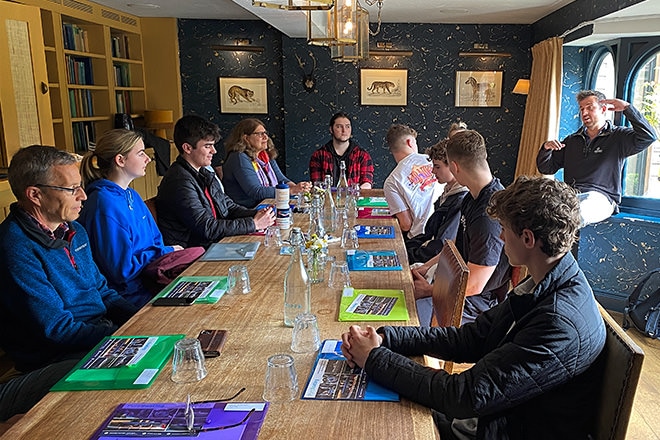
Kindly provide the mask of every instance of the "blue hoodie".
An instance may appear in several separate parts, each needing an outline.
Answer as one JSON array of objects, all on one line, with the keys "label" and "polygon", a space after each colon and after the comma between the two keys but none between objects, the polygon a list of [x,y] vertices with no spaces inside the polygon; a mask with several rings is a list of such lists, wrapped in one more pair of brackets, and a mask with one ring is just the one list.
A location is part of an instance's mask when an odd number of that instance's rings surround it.
[{"label": "blue hoodie", "polygon": [[138,306],[144,305],[152,296],[143,284],[140,275],[145,266],[162,256],[173,251],[173,247],[164,245],[162,236],[149,210],[136,191],[131,188],[125,190],[115,183],[106,179],[98,179],[85,188],[88,198],[84,203],[79,220],[89,235],[93,256],[102,273],[106,276],[110,285],[129,301]]}]

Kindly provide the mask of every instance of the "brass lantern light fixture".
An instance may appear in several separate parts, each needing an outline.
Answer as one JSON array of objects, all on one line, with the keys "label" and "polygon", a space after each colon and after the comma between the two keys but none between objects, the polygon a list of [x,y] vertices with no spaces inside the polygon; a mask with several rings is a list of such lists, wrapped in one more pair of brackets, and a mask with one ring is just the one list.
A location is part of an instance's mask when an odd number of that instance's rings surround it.
[{"label": "brass lantern light fixture", "polygon": [[333,7],[327,11],[308,11],[307,39],[309,44],[325,46],[330,46],[340,44],[355,44],[357,41],[357,0],[336,0]]},{"label": "brass lantern light fixture", "polygon": [[320,10],[328,10],[333,7],[334,0],[252,0],[252,5],[255,6],[264,7],[273,9],[290,10],[301,10],[305,11]]}]

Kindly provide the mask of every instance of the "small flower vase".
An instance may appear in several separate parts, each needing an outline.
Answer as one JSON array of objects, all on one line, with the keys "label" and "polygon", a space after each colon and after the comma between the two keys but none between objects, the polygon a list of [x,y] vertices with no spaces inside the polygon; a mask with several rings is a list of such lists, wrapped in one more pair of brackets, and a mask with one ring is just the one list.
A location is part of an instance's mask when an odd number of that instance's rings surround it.
[{"label": "small flower vase", "polygon": [[307,271],[309,279],[312,284],[320,283],[324,281],[325,268],[327,257],[327,247],[315,249],[308,249]]}]

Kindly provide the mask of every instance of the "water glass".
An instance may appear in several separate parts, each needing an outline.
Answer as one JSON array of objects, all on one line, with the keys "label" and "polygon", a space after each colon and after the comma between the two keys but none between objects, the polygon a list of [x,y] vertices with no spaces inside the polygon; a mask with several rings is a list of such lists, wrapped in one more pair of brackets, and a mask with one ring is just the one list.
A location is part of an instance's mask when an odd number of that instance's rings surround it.
[{"label": "water glass", "polygon": [[228,285],[227,292],[231,294],[248,294],[251,290],[248,272],[246,265],[234,265],[229,268],[228,281]]},{"label": "water glass", "polygon": [[316,316],[311,313],[300,313],[295,319],[292,335],[291,350],[297,353],[304,353],[317,351],[321,343],[319,330]]},{"label": "water glass", "polygon": [[288,354],[276,354],[268,357],[264,391],[262,396],[265,401],[274,402],[286,402],[294,400],[298,393],[297,375],[293,357]]},{"label": "water glass", "polygon": [[349,249],[357,249],[359,246],[357,231],[353,228],[347,227],[349,228],[344,228],[341,239],[341,247]]},{"label": "water glass", "polygon": [[349,268],[347,262],[343,261],[334,261],[331,266],[330,273],[328,280],[328,287],[335,289],[340,289],[342,290],[346,287],[350,287],[351,285],[350,277],[349,272]]},{"label": "water glass", "polygon": [[282,239],[280,229],[277,225],[272,225],[267,227],[264,238],[264,247],[281,247],[282,243]]},{"label": "water glass", "polygon": [[179,383],[187,383],[199,381],[203,379],[207,374],[205,366],[205,360],[199,339],[193,338],[186,338],[179,340],[175,343],[172,368],[172,381]]}]

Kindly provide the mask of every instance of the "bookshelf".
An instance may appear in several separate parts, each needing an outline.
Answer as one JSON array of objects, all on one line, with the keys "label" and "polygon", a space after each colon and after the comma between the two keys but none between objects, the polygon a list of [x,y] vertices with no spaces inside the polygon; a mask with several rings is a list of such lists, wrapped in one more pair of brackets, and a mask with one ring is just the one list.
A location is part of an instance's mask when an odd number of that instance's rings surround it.
[{"label": "bookshelf", "polygon": [[129,113],[133,117],[140,117],[147,107],[140,22],[138,18],[86,0],[19,0],[20,3],[40,7],[53,128],[56,146],[81,155],[93,147],[97,136],[114,127],[114,113]]}]

